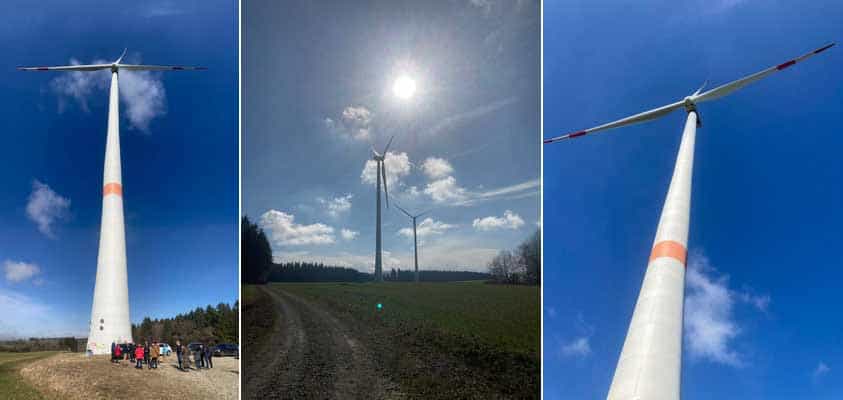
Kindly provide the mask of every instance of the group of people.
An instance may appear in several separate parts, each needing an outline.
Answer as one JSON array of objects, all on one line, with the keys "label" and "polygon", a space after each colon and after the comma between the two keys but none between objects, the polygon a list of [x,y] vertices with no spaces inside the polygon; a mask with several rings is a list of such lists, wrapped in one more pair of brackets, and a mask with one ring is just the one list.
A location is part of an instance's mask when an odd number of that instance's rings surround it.
[{"label": "group of people", "polygon": [[189,346],[184,345],[178,340],[176,341],[175,350],[178,361],[178,366],[180,370],[184,371],[194,366],[197,370],[213,368],[213,351],[211,346],[203,343],[196,343]]},{"label": "group of people", "polygon": [[157,369],[159,364],[160,350],[159,342],[154,341],[151,343],[148,341],[142,344],[128,343],[124,345],[113,343],[111,345],[111,362],[119,364],[120,360],[125,359],[136,364],[134,368],[141,369],[145,363],[149,369]]},{"label": "group of people", "polygon": [[[142,369],[144,364],[150,369],[157,369],[161,353],[161,349],[157,341],[147,342],[141,344],[129,343],[123,344],[111,343],[111,361],[118,364],[121,360],[125,359],[135,364],[135,368]],[[197,369],[197,370],[213,368],[213,347],[203,343],[192,343],[188,345],[181,344],[180,340],[176,340],[176,342],[174,350],[177,356],[178,362],[178,368],[183,371],[190,369]]]}]

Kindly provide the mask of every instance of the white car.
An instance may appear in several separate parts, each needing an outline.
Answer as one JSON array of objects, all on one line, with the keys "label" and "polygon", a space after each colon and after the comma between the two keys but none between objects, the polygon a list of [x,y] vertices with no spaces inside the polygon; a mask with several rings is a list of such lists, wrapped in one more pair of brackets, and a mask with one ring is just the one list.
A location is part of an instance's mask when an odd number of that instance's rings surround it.
[{"label": "white car", "polygon": [[159,343],[160,354],[163,356],[169,356],[172,352],[172,350],[168,343]]}]

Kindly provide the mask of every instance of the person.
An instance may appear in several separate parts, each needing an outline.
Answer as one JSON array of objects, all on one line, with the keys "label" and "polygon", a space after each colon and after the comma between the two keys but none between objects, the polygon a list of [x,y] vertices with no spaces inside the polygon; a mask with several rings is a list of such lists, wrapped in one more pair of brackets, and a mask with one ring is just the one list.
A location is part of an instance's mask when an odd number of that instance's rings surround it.
[{"label": "person", "polygon": [[127,346],[127,356],[129,361],[131,362],[135,362],[135,353],[136,347],[134,343],[128,343]]},{"label": "person", "polygon": [[119,362],[122,357],[122,350],[119,344],[115,344],[114,349],[113,362],[119,364]]},{"label": "person", "polygon": [[182,349],[181,345],[180,340],[176,340],[175,344],[178,363],[179,370],[183,370],[182,359]]},{"label": "person", "polygon": [[115,362],[115,344],[113,341],[110,348],[111,360],[112,363]]},{"label": "person", "polygon": [[203,368],[202,357],[202,348],[201,344],[197,344],[197,345],[194,351],[194,361],[197,370],[201,370]]},{"label": "person", "polygon": [[213,356],[212,347],[206,345],[205,352],[206,368],[213,368],[213,364],[212,359]]},{"label": "person", "polygon": [[148,366],[146,367],[151,368],[150,365],[150,347],[148,339],[144,343],[144,351],[143,355],[144,363]]},{"label": "person", "polygon": [[134,368],[140,369],[144,368],[143,367],[142,365],[143,361],[144,353],[144,349],[143,345],[137,345],[135,348],[135,353],[136,367]]},{"label": "person", "polygon": [[160,348],[158,343],[154,341],[153,340],[152,346],[150,350],[150,368],[155,369],[157,369],[158,364],[158,360],[160,353]]},{"label": "person", "polygon": [[186,369],[190,369],[192,364],[191,361],[192,354],[187,346],[183,345],[182,347],[182,351],[184,359],[185,367]]}]

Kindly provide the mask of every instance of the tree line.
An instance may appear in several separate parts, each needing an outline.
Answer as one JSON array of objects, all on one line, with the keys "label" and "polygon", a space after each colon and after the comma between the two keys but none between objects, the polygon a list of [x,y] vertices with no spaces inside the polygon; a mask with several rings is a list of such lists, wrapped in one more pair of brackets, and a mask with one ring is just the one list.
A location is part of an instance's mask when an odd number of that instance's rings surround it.
[{"label": "tree line", "polygon": [[222,302],[215,307],[209,305],[205,308],[198,307],[194,310],[184,314],[180,314],[172,318],[152,319],[148,317],[144,318],[141,323],[132,325],[132,334],[135,341],[140,342],[148,340],[156,340],[174,344],[177,339],[186,344],[190,342],[219,343],[239,343],[238,337],[239,323],[239,301],[231,305]]},{"label": "tree line", "polygon": [[[247,217],[243,217],[241,227],[241,245],[242,279],[243,283],[262,284],[268,282],[364,282],[373,280],[373,274],[364,273],[352,268],[326,265],[322,263],[302,262],[290,262],[277,264],[273,262],[272,252],[268,239],[261,228]],[[475,280],[486,280],[491,278],[490,274],[482,272],[443,270],[420,270],[420,281],[429,282],[441,282]],[[393,269],[384,273],[384,281],[414,281],[414,271],[410,270]]]},{"label": "tree line", "polygon": [[85,340],[81,341],[72,337],[61,337],[57,338],[33,338],[13,340],[0,341],[0,352],[29,352],[52,351],[69,351],[74,352],[81,351],[85,346]]},{"label": "tree line", "polygon": [[538,285],[541,281],[541,248],[540,231],[536,230],[533,234],[513,250],[503,250],[491,260],[488,266],[488,270],[491,277],[491,281],[495,283]]}]

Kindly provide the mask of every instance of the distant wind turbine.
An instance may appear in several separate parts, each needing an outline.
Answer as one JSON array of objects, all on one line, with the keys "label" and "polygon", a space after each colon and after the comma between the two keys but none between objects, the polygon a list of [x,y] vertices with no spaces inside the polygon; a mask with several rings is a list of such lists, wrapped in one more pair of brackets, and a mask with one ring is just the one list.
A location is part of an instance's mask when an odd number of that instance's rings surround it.
[{"label": "distant wind turbine", "polygon": [[655,119],[681,108],[685,109],[688,114],[671,182],[666,197],[644,279],[607,398],[611,400],[675,400],[680,398],[680,385],[684,284],[686,260],[695,136],[699,121],[696,104],[725,96],[745,86],[802,61],[831,47],[833,43],[794,59],[702,93],[702,88],[682,100],[609,123],[592,128],[544,140],[545,144],[578,137],[595,132]]},{"label": "distant wind turbine", "polygon": [[387,183],[387,177],[385,169],[385,159],[388,150],[394,138],[394,134],[389,140],[382,153],[378,153],[372,144],[373,161],[375,159],[377,167],[376,172],[377,177],[376,196],[376,241],[375,264],[375,282],[383,282],[382,269],[382,244],[381,221],[381,178],[383,178],[384,191],[386,203],[386,207],[389,208],[389,199]]},{"label": "distant wind turbine", "polygon": [[414,253],[415,281],[417,284],[419,281],[418,258],[417,226],[417,218],[422,216],[430,212],[430,210],[423,212],[419,214],[413,215],[396,203],[396,207],[411,219],[413,224]]},{"label": "distant wind turbine", "polygon": [[123,70],[133,71],[202,70],[206,68],[199,67],[123,64],[122,60],[126,53],[125,49],[123,54],[111,64],[78,65],[43,67],[18,67],[21,71],[79,71],[88,72],[104,70],[111,70],[111,80],[104,171],[103,203],[96,278],[87,346],[87,350],[94,354],[105,354],[110,352],[110,344],[131,342],[132,338],[129,308],[125,235],[119,132],[118,71]]}]

